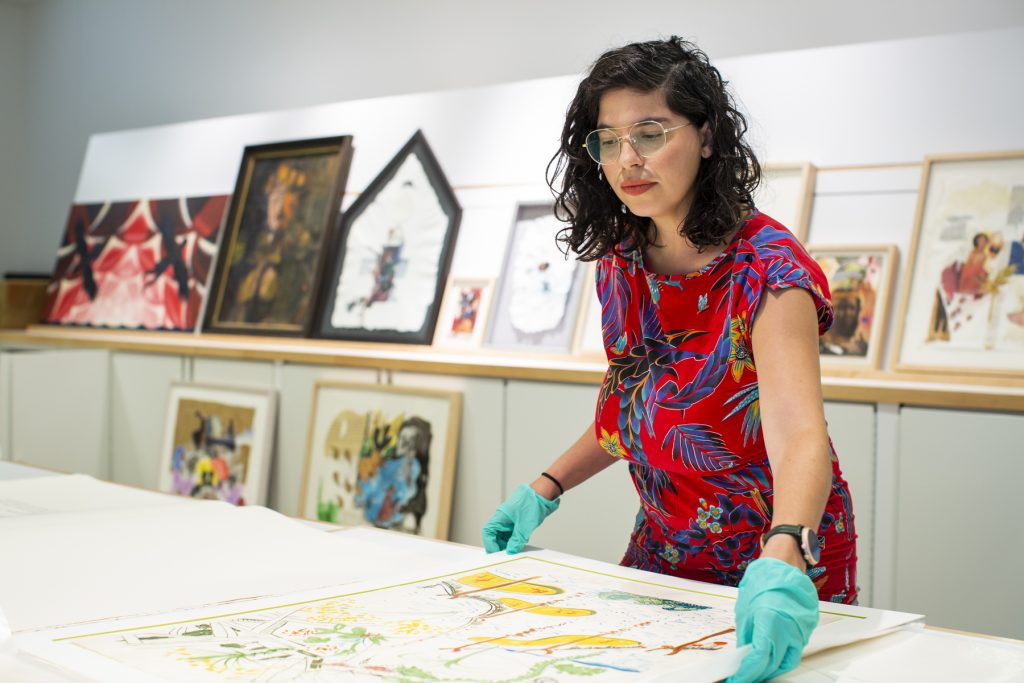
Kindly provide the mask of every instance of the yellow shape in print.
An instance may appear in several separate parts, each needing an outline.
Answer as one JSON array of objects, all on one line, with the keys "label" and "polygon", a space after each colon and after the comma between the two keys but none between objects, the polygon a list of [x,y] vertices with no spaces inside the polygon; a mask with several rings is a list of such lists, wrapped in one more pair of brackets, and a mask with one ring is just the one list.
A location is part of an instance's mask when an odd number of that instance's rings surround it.
[{"label": "yellow shape in print", "polygon": [[535,639],[500,638],[496,639],[490,639],[482,637],[474,637],[470,640],[480,641],[487,640],[489,644],[501,646],[522,647],[555,648],[565,646],[596,648],[624,648],[641,646],[639,641],[595,635],[573,634],[566,634],[557,636]]},{"label": "yellow shape in print", "polygon": [[490,572],[479,572],[479,573],[462,577],[456,581],[482,589],[491,589],[503,592],[518,593],[534,595],[553,595],[563,593],[563,589],[553,586],[531,583],[531,579],[517,580],[499,576]]},{"label": "yellow shape in print", "polygon": [[512,598],[501,598],[500,602],[511,608],[528,612],[547,616],[574,617],[589,616],[595,614],[594,610],[544,605],[537,606],[532,603]]}]

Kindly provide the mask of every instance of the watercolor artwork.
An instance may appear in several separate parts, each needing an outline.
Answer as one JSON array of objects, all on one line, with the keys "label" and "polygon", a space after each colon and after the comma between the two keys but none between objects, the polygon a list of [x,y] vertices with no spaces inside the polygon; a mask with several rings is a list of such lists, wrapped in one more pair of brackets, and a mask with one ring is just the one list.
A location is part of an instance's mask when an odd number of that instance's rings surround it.
[{"label": "watercolor artwork", "polygon": [[[660,576],[582,560],[556,561],[537,553],[401,583],[369,583],[288,601],[281,598],[232,604],[230,610],[194,612],[83,627],[74,632],[44,636],[26,649],[31,653],[75,671],[117,683],[122,680],[231,681],[342,683],[355,681],[480,682],[652,681],[669,674],[673,680],[714,681],[733,673],[743,652],[735,647],[733,600],[736,591]],[[819,643],[849,642],[914,619],[911,615],[837,606],[821,613],[817,634],[829,631]]]},{"label": "watercolor artwork", "polygon": [[179,382],[172,384],[169,395],[160,476],[160,490],[186,497],[224,501],[235,505],[264,504],[268,479],[275,403],[273,392],[243,388],[225,387]]},{"label": "watercolor artwork", "polygon": [[318,382],[315,386],[300,510],[305,518],[347,525],[363,525],[447,539],[450,514],[460,402],[460,394],[385,386]]},{"label": "watercolor artwork", "polygon": [[909,270],[904,282],[901,310],[902,332],[897,348],[899,355],[897,369],[1024,376],[1024,151],[969,156],[933,157],[926,160]]},{"label": "watercolor artwork", "polygon": [[494,283],[491,279],[451,277],[441,307],[441,313],[434,336],[434,345],[438,347],[460,347],[464,348],[479,347],[482,341]]},{"label": "watercolor artwork", "polygon": [[184,331],[194,331],[207,297],[207,282],[217,254],[217,243],[228,199],[223,195],[72,205],[51,281],[47,289],[47,299],[42,319],[47,323],[72,326]]}]

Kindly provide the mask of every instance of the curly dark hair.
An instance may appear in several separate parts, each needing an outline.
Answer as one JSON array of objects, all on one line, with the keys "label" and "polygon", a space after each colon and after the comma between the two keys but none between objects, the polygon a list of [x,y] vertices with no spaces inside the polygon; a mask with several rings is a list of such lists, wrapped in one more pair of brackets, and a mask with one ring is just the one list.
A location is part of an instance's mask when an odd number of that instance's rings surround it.
[{"label": "curly dark hair", "polygon": [[630,44],[601,54],[581,83],[567,111],[559,149],[547,167],[547,181],[555,196],[555,215],[568,225],[559,232],[558,240],[588,262],[615,250],[628,237],[641,248],[653,245],[656,237],[646,219],[627,212],[607,182],[599,177],[596,165],[583,148],[586,135],[596,127],[600,98],[605,92],[623,87],[646,92],[662,89],[669,109],[691,121],[697,130],[708,121],[714,142],[711,158],[702,159],[696,180],[694,202],[678,231],[699,249],[723,244],[753,204],[753,194],[761,179],[761,168],[751,147],[743,139],[748,125],[727,90],[727,83],[699,47],[674,35],[667,39]]}]

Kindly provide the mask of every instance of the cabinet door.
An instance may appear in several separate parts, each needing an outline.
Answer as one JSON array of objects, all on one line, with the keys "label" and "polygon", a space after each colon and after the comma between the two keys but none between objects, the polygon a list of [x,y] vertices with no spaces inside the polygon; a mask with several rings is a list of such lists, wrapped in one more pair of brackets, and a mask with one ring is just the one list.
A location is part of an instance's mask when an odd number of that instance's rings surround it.
[{"label": "cabinet door", "polygon": [[[522,482],[529,483],[580,436],[593,419],[598,387],[514,381],[507,384],[504,490],[505,496]],[[617,463],[565,495],[559,508],[531,538],[531,544],[542,547],[600,560],[617,563],[623,555],[640,504],[624,463]]]},{"label": "cabinet door", "polygon": [[109,407],[109,352],[95,350],[47,350],[11,354],[10,367],[12,396],[18,397],[11,405],[11,455],[13,460],[36,466],[106,478],[109,471],[108,411]]},{"label": "cabinet door", "polygon": [[1024,516],[1020,510],[1020,484],[1024,479],[1024,415],[916,408],[901,409],[898,481],[895,609],[926,614],[927,624],[1024,639],[1024,592],[1021,588],[1021,567],[1024,563]]}]

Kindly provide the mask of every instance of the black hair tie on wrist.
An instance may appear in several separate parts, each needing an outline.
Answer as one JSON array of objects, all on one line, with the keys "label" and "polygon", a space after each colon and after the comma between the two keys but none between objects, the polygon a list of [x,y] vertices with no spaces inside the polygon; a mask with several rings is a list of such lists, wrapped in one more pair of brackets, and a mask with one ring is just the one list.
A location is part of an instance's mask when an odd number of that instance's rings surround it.
[{"label": "black hair tie on wrist", "polygon": [[541,476],[545,477],[555,484],[559,491],[560,496],[564,494],[565,492],[564,488],[558,480],[553,476],[546,472],[542,472]]}]

